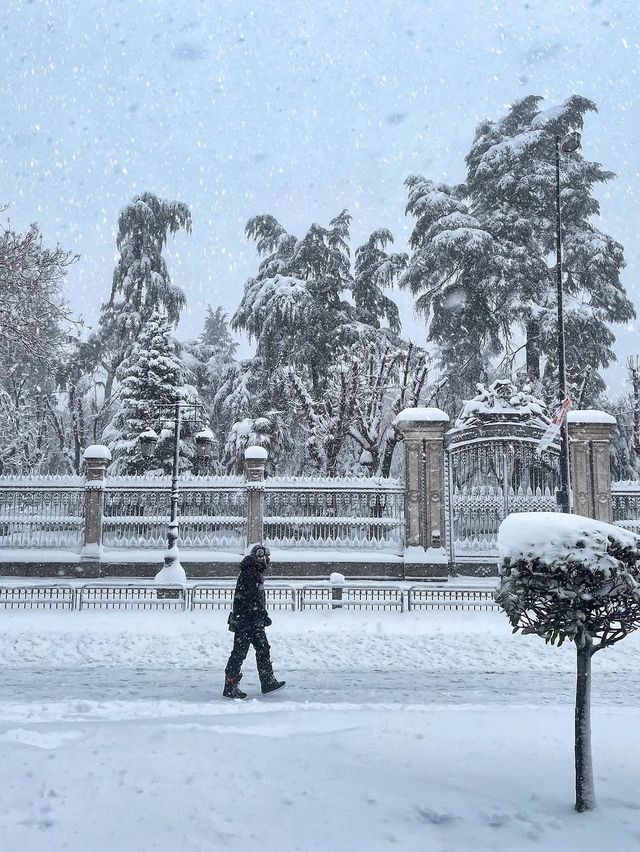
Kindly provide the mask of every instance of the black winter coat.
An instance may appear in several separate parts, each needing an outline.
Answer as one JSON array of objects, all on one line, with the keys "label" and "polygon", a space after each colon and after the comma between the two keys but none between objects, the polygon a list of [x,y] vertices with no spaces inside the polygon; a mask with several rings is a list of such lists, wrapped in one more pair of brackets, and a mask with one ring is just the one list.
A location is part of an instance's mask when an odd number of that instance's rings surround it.
[{"label": "black winter coat", "polygon": [[247,555],[241,562],[239,575],[235,589],[232,612],[229,617],[229,629],[235,632],[243,632],[250,633],[271,623],[266,608],[264,585],[264,572],[261,563]]}]

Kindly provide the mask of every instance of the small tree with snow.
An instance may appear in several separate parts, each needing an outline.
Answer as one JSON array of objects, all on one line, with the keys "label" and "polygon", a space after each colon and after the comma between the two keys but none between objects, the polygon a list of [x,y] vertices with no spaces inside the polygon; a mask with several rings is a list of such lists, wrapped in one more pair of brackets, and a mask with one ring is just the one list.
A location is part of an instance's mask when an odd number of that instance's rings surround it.
[{"label": "small tree with snow", "polygon": [[[159,467],[166,473],[171,472],[173,455],[173,424],[169,420],[161,431],[154,458],[145,458],[142,453],[139,438],[140,434],[171,416],[171,406],[180,401],[194,401],[197,395],[194,387],[186,383],[186,372],[176,353],[175,344],[171,335],[171,322],[155,311],[144,325],[131,351],[118,370],[119,408],[104,433],[104,438],[113,453],[112,472],[120,474],[140,474]],[[180,443],[180,469],[190,469],[194,453],[192,442],[186,440],[186,428]]]},{"label": "small tree with snow", "polygon": [[501,525],[499,534],[500,584],[495,594],[496,601],[508,616],[514,632],[540,635],[547,643],[560,645],[567,640],[575,644],[577,655],[577,671],[575,717],[575,744],[576,810],[582,812],[595,806],[591,746],[590,715],[591,660],[596,651],[609,647],[640,626],[640,538],[621,528],[579,516],[550,513],[522,513],[510,515]]}]

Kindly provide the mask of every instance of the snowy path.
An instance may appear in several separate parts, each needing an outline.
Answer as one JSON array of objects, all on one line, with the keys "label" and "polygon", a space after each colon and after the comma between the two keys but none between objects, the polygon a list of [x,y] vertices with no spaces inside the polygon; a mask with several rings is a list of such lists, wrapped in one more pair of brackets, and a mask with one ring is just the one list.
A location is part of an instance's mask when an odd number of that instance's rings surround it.
[{"label": "snowy path", "polygon": [[[572,673],[554,672],[511,672],[507,673],[392,671],[327,671],[278,669],[278,674],[287,679],[288,684],[284,691],[263,700],[322,704],[499,705],[564,705],[573,703],[574,680]],[[89,668],[28,669],[8,668],[3,671],[0,689],[0,721],[4,703],[33,703],[71,701],[146,701],[181,702],[187,704],[200,704],[213,701],[229,704],[220,697],[222,673],[209,670],[179,669],[152,670],[121,667],[93,667]],[[593,706],[640,706],[640,674],[627,673],[617,674],[595,671],[593,686]],[[259,685],[255,673],[248,670],[242,685],[252,698],[259,696]]]},{"label": "snowy path", "polygon": [[640,726],[640,634],[594,661],[593,731],[598,811],[579,818],[572,809],[574,649],[551,649],[535,637],[512,637],[506,620],[497,613],[281,614],[271,635],[277,674],[289,681],[285,690],[262,698],[251,655],[243,683],[253,700],[231,702],[221,697],[222,671],[231,644],[224,614],[13,613],[0,623],[0,847],[3,852],[176,852],[446,852],[603,852],[637,852],[640,848],[637,730]]}]

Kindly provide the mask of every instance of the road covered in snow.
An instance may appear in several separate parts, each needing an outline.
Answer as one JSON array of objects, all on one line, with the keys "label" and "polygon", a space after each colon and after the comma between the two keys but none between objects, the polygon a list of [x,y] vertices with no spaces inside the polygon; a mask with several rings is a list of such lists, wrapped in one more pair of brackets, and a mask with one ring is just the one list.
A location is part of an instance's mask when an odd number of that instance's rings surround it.
[{"label": "road covered in snow", "polygon": [[404,850],[563,850],[640,849],[637,730],[640,719],[640,635],[594,657],[594,758],[599,809],[581,816],[572,811],[573,648],[551,649],[536,637],[512,636],[505,616],[494,612],[346,613],[276,613],[270,634],[276,673],[289,681],[284,691],[262,698],[250,656],[243,685],[251,696],[245,703],[221,699],[222,671],[231,641],[224,613],[3,613],[0,628],[0,762],[0,827],[3,849],[142,852],[148,850]]}]

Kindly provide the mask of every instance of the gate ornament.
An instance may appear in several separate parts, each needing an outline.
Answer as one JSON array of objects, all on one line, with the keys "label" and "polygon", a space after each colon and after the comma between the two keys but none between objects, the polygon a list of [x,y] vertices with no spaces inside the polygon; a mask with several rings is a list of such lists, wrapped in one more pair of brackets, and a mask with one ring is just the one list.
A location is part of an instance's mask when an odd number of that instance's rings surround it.
[{"label": "gate ornament", "polygon": [[545,404],[531,393],[531,388],[526,384],[522,390],[517,390],[511,381],[500,378],[487,387],[481,383],[477,385],[477,395],[472,399],[465,402],[458,418],[455,422],[454,430],[500,422],[528,421],[532,426],[546,427],[550,420]]},{"label": "gate ornament", "polygon": [[478,384],[476,396],[465,403],[454,427],[446,433],[446,456],[448,479],[448,494],[447,507],[449,555],[455,573],[464,563],[473,564],[494,573],[498,531],[501,521],[512,512],[557,510],[556,494],[558,486],[558,448],[553,443],[540,455],[535,451],[550,420],[545,404],[533,395],[529,386],[519,391],[510,380],[500,379],[487,386]]}]

